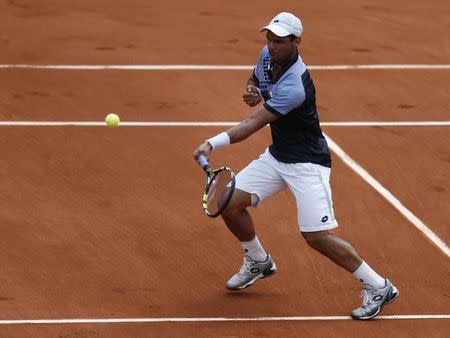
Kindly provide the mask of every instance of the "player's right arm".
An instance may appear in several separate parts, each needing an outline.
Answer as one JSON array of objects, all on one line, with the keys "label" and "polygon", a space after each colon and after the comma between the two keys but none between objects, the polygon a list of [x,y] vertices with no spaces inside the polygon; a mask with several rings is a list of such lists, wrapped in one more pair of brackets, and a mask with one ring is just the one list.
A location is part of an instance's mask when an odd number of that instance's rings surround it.
[{"label": "player's right arm", "polygon": [[250,117],[236,125],[226,131],[230,139],[230,144],[240,142],[244,140],[271,122],[276,120],[278,117],[270,111],[264,106],[259,106],[250,116]]}]

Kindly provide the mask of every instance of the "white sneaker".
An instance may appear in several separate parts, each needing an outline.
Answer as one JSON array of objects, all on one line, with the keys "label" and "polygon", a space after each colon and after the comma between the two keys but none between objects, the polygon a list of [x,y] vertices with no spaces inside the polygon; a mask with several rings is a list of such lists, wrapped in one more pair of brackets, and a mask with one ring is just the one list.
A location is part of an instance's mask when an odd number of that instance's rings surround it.
[{"label": "white sneaker", "polygon": [[362,306],[352,311],[351,316],[353,319],[364,320],[368,320],[373,318],[379,314],[384,306],[393,302],[399,296],[399,292],[397,288],[387,279],[385,279],[386,283],[385,287],[377,289],[372,286],[368,284],[363,284],[362,297],[363,299]]},{"label": "white sneaker", "polygon": [[270,255],[268,253],[266,260],[262,262],[252,260],[248,255],[244,255],[244,260],[242,265],[240,271],[229,279],[226,284],[226,288],[233,291],[243,289],[248,287],[252,285],[259,279],[265,278],[271,276],[278,270]]}]

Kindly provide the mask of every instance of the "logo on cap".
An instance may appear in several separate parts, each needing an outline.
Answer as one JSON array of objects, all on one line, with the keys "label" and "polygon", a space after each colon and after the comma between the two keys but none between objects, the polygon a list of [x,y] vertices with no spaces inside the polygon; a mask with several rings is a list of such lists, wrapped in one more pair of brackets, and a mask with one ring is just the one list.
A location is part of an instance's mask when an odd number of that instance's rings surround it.
[{"label": "logo on cap", "polygon": [[274,20],[274,23],[278,23],[279,22],[278,18],[277,20]]}]

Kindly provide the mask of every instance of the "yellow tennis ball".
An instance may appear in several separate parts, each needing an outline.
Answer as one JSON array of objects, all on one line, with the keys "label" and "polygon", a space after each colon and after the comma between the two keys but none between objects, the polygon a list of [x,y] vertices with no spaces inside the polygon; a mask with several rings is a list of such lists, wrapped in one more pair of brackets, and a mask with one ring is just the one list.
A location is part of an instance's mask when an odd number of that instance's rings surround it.
[{"label": "yellow tennis ball", "polygon": [[105,119],[105,122],[108,127],[113,128],[118,126],[120,122],[120,120],[119,116],[116,114],[111,113],[107,115]]}]

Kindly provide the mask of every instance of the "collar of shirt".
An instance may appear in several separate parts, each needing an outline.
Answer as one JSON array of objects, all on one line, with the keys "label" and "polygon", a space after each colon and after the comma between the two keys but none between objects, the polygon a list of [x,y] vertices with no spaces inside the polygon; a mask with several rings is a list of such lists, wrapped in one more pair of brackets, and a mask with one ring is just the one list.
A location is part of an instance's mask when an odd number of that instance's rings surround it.
[{"label": "collar of shirt", "polygon": [[298,61],[299,57],[298,53],[297,53],[294,58],[290,60],[284,65],[283,69],[279,72],[275,78],[273,78],[273,76],[272,72],[273,66],[272,61],[270,62],[269,67],[270,67],[267,71],[270,77],[270,81],[271,79],[272,83],[276,83],[287,70],[294,64]]}]

